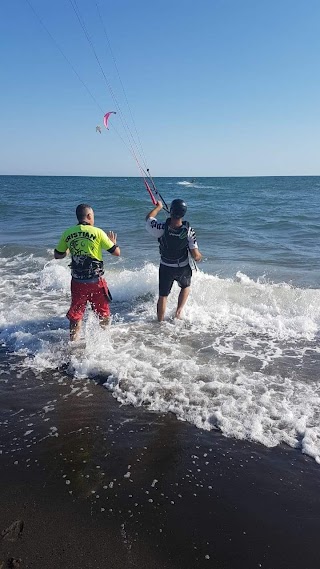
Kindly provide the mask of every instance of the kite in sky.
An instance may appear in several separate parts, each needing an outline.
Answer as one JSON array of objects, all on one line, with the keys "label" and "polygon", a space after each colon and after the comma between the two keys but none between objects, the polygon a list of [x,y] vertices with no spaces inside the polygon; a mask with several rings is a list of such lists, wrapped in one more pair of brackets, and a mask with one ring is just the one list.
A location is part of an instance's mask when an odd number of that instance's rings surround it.
[{"label": "kite in sky", "polygon": [[116,112],[112,111],[111,112],[107,112],[104,116],[103,123],[104,121],[104,125],[108,130],[108,120],[110,115],[112,114],[116,114]]}]

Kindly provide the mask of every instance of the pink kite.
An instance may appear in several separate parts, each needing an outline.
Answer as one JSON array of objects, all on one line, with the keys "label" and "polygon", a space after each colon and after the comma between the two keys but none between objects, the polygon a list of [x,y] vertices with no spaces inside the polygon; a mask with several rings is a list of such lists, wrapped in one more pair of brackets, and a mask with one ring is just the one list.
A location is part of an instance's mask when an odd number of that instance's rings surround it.
[{"label": "pink kite", "polygon": [[104,116],[103,123],[104,121],[104,125],[108,130],[108,125],[107,127],[109,116],[112,114],[116,114],[116,112],[112,111],[111,112],[107,112]]}]

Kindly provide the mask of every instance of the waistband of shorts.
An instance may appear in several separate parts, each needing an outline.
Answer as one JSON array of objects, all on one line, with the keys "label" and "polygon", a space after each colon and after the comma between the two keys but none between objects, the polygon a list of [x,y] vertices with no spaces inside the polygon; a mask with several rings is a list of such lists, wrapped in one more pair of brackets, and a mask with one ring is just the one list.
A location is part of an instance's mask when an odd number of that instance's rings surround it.
[{"label": "waistband of shorts", "polygon": [[185,267],[189,265],[189,259],[187,258],[186,260],[181,262],[182,263],[171,263],[171,264],[163,262],[161,258],[160,260],[160,264],[165,266],[177,268],[178,267]]},{"label": "waistband of shorts", "polygon": [[72,277],[72,281],[76,283],[83,284],[95,284],[99,282],[100,281],[104,280],[104,279],[100,277],[96,277],[89,279],[78,279],[74,277]]}]

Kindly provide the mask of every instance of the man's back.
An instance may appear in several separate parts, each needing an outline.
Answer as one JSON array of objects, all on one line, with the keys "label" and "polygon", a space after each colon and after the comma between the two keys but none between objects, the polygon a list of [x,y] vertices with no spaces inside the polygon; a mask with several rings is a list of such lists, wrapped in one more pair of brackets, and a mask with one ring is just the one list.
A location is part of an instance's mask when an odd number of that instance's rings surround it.
[{"label": "man's back", "polygon": [[115,245],[109,238],[104,231],[97,227],[80,223],[70,227],[63,233],[56,250],[63,252],[69,249],[71,255],[85,255],[98,260],[102,262],[102,249],[109,250]]}]

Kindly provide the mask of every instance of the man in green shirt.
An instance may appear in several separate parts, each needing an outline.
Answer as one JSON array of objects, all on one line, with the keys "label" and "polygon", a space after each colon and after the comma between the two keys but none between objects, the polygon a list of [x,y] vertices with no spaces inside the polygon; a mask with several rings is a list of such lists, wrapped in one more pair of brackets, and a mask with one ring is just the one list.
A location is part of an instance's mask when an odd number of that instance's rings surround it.
[{"label": "man in green shirt", "polygon": [[54,259],[63,259],[69,251],[71,258],[71,305],[67,315],[70,322],[70,340],[77,340],[80,334],[83,317],[87,303],[91,304],[93,310],[99,316],[101,324],[105,325],[109,323],[110,315],[109,303],[111,299],[107,284],[104,278],[104,267],[102,253],[103,249],[115,256],[120,256],[120,249],[117,244],[117,236],[112,230],[106,233],[101,229],[94,226],[94,211],[88,204],[79,204],[76,209],[77,224],[69,228],[63,233],[57,246],[54,251]]}]

